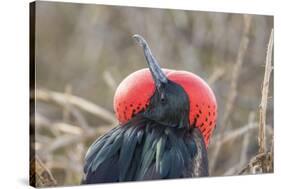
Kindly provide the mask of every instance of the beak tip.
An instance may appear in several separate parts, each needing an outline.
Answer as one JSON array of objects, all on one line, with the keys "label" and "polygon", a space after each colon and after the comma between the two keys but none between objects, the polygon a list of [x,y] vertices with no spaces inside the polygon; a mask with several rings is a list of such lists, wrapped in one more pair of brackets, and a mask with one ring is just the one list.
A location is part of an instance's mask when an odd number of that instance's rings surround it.
[{"label": "beak tip", "polygon": [[135,41],[142,46],[143,46],[147,43],[146,42],[142,36],[138,34],[135,34],[131,37],[134,38]]},{"label": "beak tip", "polygon": [[135,38],[139,37],[139,34],[135,34],[131,37]]},{"label": "beak tip", "polygon": [[156,85],[160,85],[160,81],[162,83],[167,83],[167,79],[164,73],[161,69],[161,68],[156,60],[153,56],[149,47],[146,41],[142,36],[138,34],[135,34],[132,36],[137,43],[143,48],[146,59],[148,63],[149,68],[151,72],[156,83]]}]

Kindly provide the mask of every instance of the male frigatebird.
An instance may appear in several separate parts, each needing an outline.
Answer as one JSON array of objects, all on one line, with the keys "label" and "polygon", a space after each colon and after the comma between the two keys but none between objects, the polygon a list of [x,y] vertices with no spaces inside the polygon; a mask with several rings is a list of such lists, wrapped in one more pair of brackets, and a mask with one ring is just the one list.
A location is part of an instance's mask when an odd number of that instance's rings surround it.
[{"label": "male frigatebird", "polygon": [[208,176],[208,167],[207,148],[210,137],[215,127],[217,114],[217,103],[213,92],[206,82],[196,75],[186,71],[179,71],[168,69],[161,69],[144,38],[139,35],[134,35],[133,38],[142,46],[149,69],[142,69],[135,72],[126,77],[120,84],[117,89],[114,98],[114,108],[116,116],[119,122],[118,126],[102,136],[90,146],[85,158],[84,173],[82,183],[86,184],[91,183],[98,183],[163,179]]}]

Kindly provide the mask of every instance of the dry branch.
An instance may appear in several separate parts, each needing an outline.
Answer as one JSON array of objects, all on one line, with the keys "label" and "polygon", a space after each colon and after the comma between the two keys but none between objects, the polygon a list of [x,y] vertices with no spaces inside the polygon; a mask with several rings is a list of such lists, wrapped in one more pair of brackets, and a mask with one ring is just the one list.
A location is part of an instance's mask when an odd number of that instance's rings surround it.
[{"label": "dry branch", "polygon": [[[249,42],[249,35],[252,17],[249,15],[244,15],[244,28],[242,38],[240,44],[238,53],[235,65],[234,65],[231,79],[230,88],[227,98],[225,109],[220,127],[218,131],[221,135],[222,136],[223,136],[224,130],[228,123],[229,115],[230,117],[233,107],[233,105],[235,101],[237,94],[237,85],[241,67],[242,67],[243,62]],[[213,171],[216,164],[217,158],[221,148],[221,142],[214,150],[213,156],[210,162],[210,172],[212,172]]]},{"label": "dry branch", "polygon": [[211,85],[212,85],[219,79],[224,75],[225,71],[223,68],[216,68],[214,72],[212,74],[208,79],[208,83]]},{"label": "dry branch", "polygon": [[70,85],[67,85],[65,88],[65,92],[66,102],[63,106],[63,119],[65,122],[69,122],[70,117],[70,113],[71,113],[78,123],[78,125],[86,129],[89,127],[87,121],[79,110],[75,107],[69,102],[69,98],[71,94],[72,89]]},{"label": "dry branch", "polygon": [[52,128],[57,129],[58,131],[74,135],[78,135],[82,133],[83,131],[84,130],[79,127],[74,125],[73,125],[63,122],[56,122],[52,124]]},{"label": "dry branch", "polygon": [[[252,158],[250,162],[239,172],[239,174],[252,173],[256,174],[257,173],[264,173],[273,172],[273,145],[269,152],[267,152],[266,147],[266,129],[269,127],[266,127],[266,112],[268,95],[268,91],[271,71],[272,71],[272,64],[271,57],[272,59],[273,39],[273,28],[271,31],[266,57],[266,62],[264,78],[262,90],[262,94],[261,103],[259,107],[259,113],[260,117],[259,122],[259,134],[258,138],[259,150],[258,154]],[[272,140],[272,146],[273,144],[273,138]]]},{"label": "dry branch", "polygon": [[[211,142],[210,146],[217,145],[223,145],[225,143],[235,139],[240,136],[244,135],[245,134],[251,130],[257,129],[259,124],[256,122],[254,122],[250,124],[246,124],[246,125],[239,128],[240,129],[231,130],[223,135],[224,136],[219,135],[215,136]],[[272,135],[273,135],[273,131],[271,127],[266,127],[268,133]]]},{"label": "dry branch", "polygon": [[[238,167],[236,163],[233,167],[232,167],[227,170],[223,175],[228,176],[228,175],[232,175],[234,174],[244,166],[247,161],[247,152],[250,139],[250,134],[249,130],[257,127],[258,125],[258,123],[254,123],[255,117],[255,112],[250,112],[248,120],[248,126],[243,127],[241,128],[245,130],[244,134],[243,139],[240,156],[240,161]],[[237,138],[236,135],[233,139]],[[252,126],[255,124],[255,127]]]},{"label": "dry branch", "polygon": [[[54,151],[60,148],[61,148],[74,144],[80,143],[85,141],[85,140],[93,138],[93,140],[107,131],[114,127],[116,125],[103,125],[92,127],[90,127],[86,129],[80,127],[76,125],[70,124],[63,122],[53,122],[38,113],[36,113],[36,117],[35,122],[37,126],[38,131],[42,128],[47,129],[51,132],[57,137],[53,139],[49,138],[50,137],[45,137],[48,142],[48,145],[44,147],[44,153],[43,151],[44,154],[53,152]],[[38,133],[37,134],[40,138],[44,137]],[[62,135],[59,133],[63,133],[62,132],[67,134]],[[37,137],[36,140],[38,141]]]},{"label": "dry branch", "polygon": [[71,135],[67,134],[59,137],[57,138],[44,149],[44,153],[51,153],[54,151],[67,146],[81,142],[85,141],[85,140],[99,137],[100,135],[105,133],[107,131],[113,127],[113,125],[109,127],[101,126],[97,128],[88,130],[78,135]]},{"label": "dry branch", "polygon": [[222,124],[220,128],[220,133],[223,133],[230,115],[232,111],[233,107],[237,94],[237,88],[238,80],[240,73],[240,71],[244,61],[243,62],[249,42],[249,35],[251,23],[251,16],[249,15],[245,15],[244,18],[244,28],[243,35],[241,40],[237,57],[236,62],[233,68],[231,79],[230,88],[227,98],[227,100],[225,110],[222,119]]},{"label": "dry branch", "polygon": [[265,153],[260,153],[252,158],[248,164],[238,173],[239,175],[246,174],[250,174],[269,173],[273,172],[273,154],[272,152],[269,152]]},{"label": "dry branch", "polygon": [[71,95],[72,89],[71,85],[66,85],[65,89],[65,93],[66,101],[67,103],[64,104],[63,109],[63,121],[65,122],[69,122],[70,118],[71,105],[68,101],[70,93]]},{"label": "dry branch", "polygon": [[30,172],[31,172],[30,177],[30,184],[35,187],[40,187],[55,186],[58,184],[49,170],[42,162],[39,158],[38,156],[35,156],[33,160],[31,160],[30,165],[31,163]]},{"label": "dry branch", "polygon": [[66,95],[68,96],[67,98],[65,94],[57,92],[47,90],[43,89],[37,89],[35,93],[36,95],[36,100],[48,101],[52,101],[59,104],[63,106],[65,106],[65,104],[70,103],[75,106],[80,108],[81,109],[90,113],[109,122],[109,123],[116,124],[116,120],[114,115],[112,113],[105,109],[93,103],[79,97],[72,95]]},{"label": "dry branch", "polygon": [[271,32],[267,50],[266,59],[265,71],[263,85],[262,89],[262,93],[261,102],[259,108],[260,117],[259,128],[259,153],[264,153],[266,150],[266,134],[265,130],[266,122],[266,114],[267,106],[268,92],[270,77],[272,69],[272,64],[271,57],[272,59],[273,40],[273,29]]},{"label": "dry branch", "polygon": [[53,124],[49,119],[37,112],[35,112],[35,119],[36,131],[37,131],[41,128],[48,128],[51,133],[55,136],[59,136],[59,133],[57,129],[52,129],[51,127]]},{"label": "dry branch", "polygon": [[[242,144],[240,156],[240,160],[239,167],[242,167],[247,161],[247,157],[248,159],[247,155],[248,147],[250,140],[250,134],[251,133],[247,132],[246,133],[244,136],[244,138]],[[251,125],[254,123],[255,117],[255,112],[250,112],[248,120],[248,124]]]},{"label": "dry branch", "polygon": [[106,83],[110,88],[113,92],[114,91],[116,90],[118,85],[117,84],[112,75],[109,71],[105,71],[104,73],[103,71],[103,78]]}]

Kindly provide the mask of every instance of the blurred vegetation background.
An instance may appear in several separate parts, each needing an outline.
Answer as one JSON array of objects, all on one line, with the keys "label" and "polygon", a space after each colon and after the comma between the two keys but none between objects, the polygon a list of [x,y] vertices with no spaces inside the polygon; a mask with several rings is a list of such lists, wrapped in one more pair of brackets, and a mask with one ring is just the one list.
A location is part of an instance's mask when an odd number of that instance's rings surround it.
[{"label": "blurred vegetation background", "polygon": [[[273,16],[252,15],[176,10],[111,6],[49,2],[36,2],[36,41],[35,45],[36,73],[36,102],[35,121],[35,144],[36,154],[51,172],[59,185],[68,185],[79,184],[82,175],[83,161],[87,148],[98,137],[117,124],[114,120],[113,103],[114,92],[119,83],[129,74],[147,66],[142,51],[130,36],[137,33],[145,37],[149,44],[155,56],[163,68],[191,71],[203,78],[210,84],[217,98],[219,114],[217,125],[209,147],[210,176],[235,175],[258,151],[258,126],[259,117],[258,110],[261,98],[261,94],[267,45],[273,23]],[[273,76],[270,81],[267,117],[267,135],[271,136],[273,132]],[[271,138],[267,137],[267,146],[271,146]],[[244,38],[245,48],[241,50]],[[221,141],[220,150],[216,148]],[[230,116],[223,116],[227,111]],[[226,139],[221,137],[221,133],[225,135]],[[232,106],[227,107],[230,102]]]}]

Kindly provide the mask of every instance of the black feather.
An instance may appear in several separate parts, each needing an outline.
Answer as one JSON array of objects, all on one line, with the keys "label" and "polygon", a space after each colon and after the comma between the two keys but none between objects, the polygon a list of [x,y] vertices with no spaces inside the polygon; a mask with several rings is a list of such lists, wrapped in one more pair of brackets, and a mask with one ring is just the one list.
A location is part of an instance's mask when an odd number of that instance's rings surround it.
[{"label": "black feather", "polygon": [[150,167],[148,169],[146,173],[143,178],[143,180],[148,180],[161,179],[162,177],[160,175],[159,171],[156,171],[156,167],[155,163],[152,163]]},{"label": "black feather", "polygon": [[[105,144],[100,150],[97,154],[92,163],[91,171],[93,172],[96,171],[96,170],[101,163],[102,163],[107,159],[111,158],[120,148],[122,143],[123,135],[121,134],[119,135],[117,135],[114,139],[113,136],[110,138],[109,138],[108,142],[105,143]],[[113,138],[114,140],[111,139]]]},{"label": "black feather", "polygon": [[120,154],[119,163],[123,167],[120,167],[120,171],[119,178],[120,181],[126,180],[125,178],[128,169],[131,163],[132,158],[134,153],[135,148],[137,144],[138,140],[135,139],[138,137],[136,137],[138,129],[138,127],[131,127],[124,133],[124,137]]},{"label": "black feather", "polygon": [[[152,133],[146,133],[147,134],[144,145],[141,157],[141,160],[139,164],[140,165],[137,173],[136,178],[138,180],[143,180],[144,177],[146,172],[149,168],[152,162],[152,161],[155,157],[155,147],[156,143],[154,130],[152,130]],[[147,131],[149,132],[149,130]]]},{"label": "black feather", "polygon": [[139,145],[142,141],[142,139],[144,132],[142,129],[140,129],[137,134],[137,139]]},{"label": "black feather", "polygon": [[170,150],[168,152],[167,150],[160,161],[160,172],[159,172],[162,178],[167,178],[169,171],[170,173],[171,165],[171,157],[172,159],[171,155]]},{"label": "black feather", "polygon": [[146,119],[139,118],[128,122],[125,126],[120,126],[112,130],[104,136],[100,138],[90,147],[85,159],[84,176],[82,183],[118,182],[123,181],[144,180],[159,179],[178,178],[208,175],[208,162],[206,149],[203,138],[198,129],[194,129],[190,130],[186,128],[168,127]]},{"label": "black feather", "polygon": [[104,145],[107,141],[107,140],[111,135],[114,132],[119,128],[117,127],[115,128],[114,128],[105,135],[104,135],[97,139],[97,141],[91,145],[86,154],[85,159],[85,163],[86,161],[84,168],[84,172],[88,172],[87,171],[91,164],[95,156],[94,154],[98,153],[99,151]]},{"label": "black feather", "polygon": [[106,160],[99,166],[95,172],[89,172],[86,174],[86,178],[81,182],[85,184],[92,183],[97,183],[114,182],[118,182],[119,166],[120,165],[116,163],[118,160],[118,156],[116,155]]},{"label": "black feather", "polygon": [[163,136],[158,140],[156,148],[156,171],[159,172],[160,170],[160,160],[162,159],[166,143],[166,135]]}]

